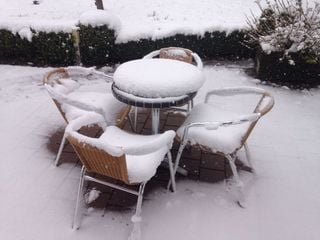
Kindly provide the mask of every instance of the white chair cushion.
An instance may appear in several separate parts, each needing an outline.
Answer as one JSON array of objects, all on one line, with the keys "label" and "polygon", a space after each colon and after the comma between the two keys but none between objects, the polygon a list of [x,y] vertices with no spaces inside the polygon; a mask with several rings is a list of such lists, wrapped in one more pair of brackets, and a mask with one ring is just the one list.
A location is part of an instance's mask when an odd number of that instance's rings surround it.
[{"label": "white chair cushion", "polygon": [[[168,147],[165,145],[154,152],[148,154],[140,155],[126,155],[126,160],[129,180],[131,183],[144,182],[148,181],[151,177],[155,175],[157,167],[159,166],[165,155],[168,151]],[[160,135],[138,135],[129,133],[118,128],[113,126],[109,126],[104,132],[99,139],[105,143],[115,146],[130,147],[137,147],[137,148],[155,140]]]},{"label": "white chair cushion", "polygon": [[[199,144],[207,147],[214,152],[220,152],[225,154],[229,154],[233,152],[240,147],[242,138],[246,132],[250,124],[249,122],[241,124],[226,126],[211,130],[204,127],[193,127],[189,129],[188,139],[192,145]],[[184,123],[177,131],[177,134],[181,139],[183,134],[185,126],[190,123],[203,122],[216,122],[227,121],[236,119],[239,115],[233,112],[228,111],[208,104],[203,103],[195,106],[192,110]]]},{"label": "white chair cushion", "polygon": [[[109,124],[115,124],[117,119],[118,114],[126,105],[122,103],[113,97],[111,93],[89,92],[74,92],[67,94],[68,98],[73,99],[79,102],[83,102],[87,104],[92,105],[103,110],[104,116],[108,123]],[[88,112],[78,108],[64,103],[61,106],[62,110],[65,112],[67,120],[70,121],[82,116]]]}]

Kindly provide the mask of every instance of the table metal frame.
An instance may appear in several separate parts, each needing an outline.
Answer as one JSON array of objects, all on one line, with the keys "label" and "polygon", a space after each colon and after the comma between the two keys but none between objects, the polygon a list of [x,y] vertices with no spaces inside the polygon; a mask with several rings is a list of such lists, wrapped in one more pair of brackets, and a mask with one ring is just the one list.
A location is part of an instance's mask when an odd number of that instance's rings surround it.
[{"label": "table metal frame", "polygon": [[166,108],[178,106],[181,106],[187,103],[189,104],[189,108],[191,107],[190,104],[191,100],[196,96],[196,92],[191,93],[180,96],[174,97],[152,98],[137,96],[123,91],[118,88],[114,82],[111,88],[112,88],[112,92],[115,98],[122,102],[135,107],[151,108],[152,120],[152,133],[156,135],[159,131],[160,113],[160,108]]}]

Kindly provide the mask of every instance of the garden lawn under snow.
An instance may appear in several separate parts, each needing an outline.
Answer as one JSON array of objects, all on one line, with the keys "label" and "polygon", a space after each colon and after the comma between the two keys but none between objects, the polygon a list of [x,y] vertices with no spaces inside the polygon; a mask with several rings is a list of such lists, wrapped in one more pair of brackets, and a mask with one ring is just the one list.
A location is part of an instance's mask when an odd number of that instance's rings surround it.
[{"label": "garden lawn under snow", "polygon": [[[249,141],[258,176],[254,179],[250,173],[241,172],[241,177],[246,185],[247,209],[238,208],[223,182],[214,184],[189,180],[180,180],[177,184],[178,190],[175,194],[159,189],[146,195],[142,211],[142,223],[143,239],[182,239],[186,240],[203,239],[232,240],[236,239],[257,240],[284,240],[319,239],[320,191],[318,184],[320,180],[320,135],[320,113],[319,109],[320,89],[308,91],[294,91],[283,88],[276,88],[263,85],[258,81],[247,76],[242,69],[235,65],[221,66],[208,65],[204,69],[206,80],[195,100],[195,104],[201,102],[206,92],[212,89],[228,86],[258,86],[264,88],[272,93],[276,101],[274,109],[261,120],[255,129]],[[41,83],[43,74],[50,69],[0,65],[0,133],[0,170],[0,239],[11,240],[30,239],[37,240],[78,239],[109,239],[118,240],[126,239],[132,228],[130,219],[134,211],[94,210],[84,217],[82,227],[79,231],[71,231],[71,223],[80,171],[80,166],[66,163],[57,168],[53,166],[55,155],[47,150],[46,146],[51,134],[66,125]],[[100,91],[110,91],[110,86],[105,81],[91,80],[81,88]],[[99,195],[87,196],[92,202]],[[237,99],[230,104],[245,104]]]}]

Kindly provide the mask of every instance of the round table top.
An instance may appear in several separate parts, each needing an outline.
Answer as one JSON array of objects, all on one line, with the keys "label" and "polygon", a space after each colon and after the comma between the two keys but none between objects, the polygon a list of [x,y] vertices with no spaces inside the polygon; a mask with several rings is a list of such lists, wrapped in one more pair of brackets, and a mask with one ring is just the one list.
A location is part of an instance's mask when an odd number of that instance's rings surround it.
[{"label": "round table top", "polygon": [[135,96],[145,98],[159,98],[178,97],[192,93],[197,92],[203,84],[205,80],[202,71],[195,66],[191,64],[180,61],[168,59],[161,59],[155,58],[153,59],[142,59],[129,61],[120,65],[115,72],[113,78],[117,89]]}]

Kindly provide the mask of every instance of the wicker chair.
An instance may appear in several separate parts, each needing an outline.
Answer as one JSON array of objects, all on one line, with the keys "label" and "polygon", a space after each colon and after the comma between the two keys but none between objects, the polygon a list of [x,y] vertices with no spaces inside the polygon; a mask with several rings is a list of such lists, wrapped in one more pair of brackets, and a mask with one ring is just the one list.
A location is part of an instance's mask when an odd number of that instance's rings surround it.
[{"label": "wicker chair", "polygon": [[[108,81],[109,76],[90,68],[72,67],[67,68],[58,68],[47,73],[44,77],[43,82],[50,96],[64,119],[67,123],[85,114],[89,111],[94,111],[104,116],[105,120],[108,125],[116,125],[122,128],[130,111],[130,107],[118,101],[110,94],[91,92],[80,92],[74,91],[79,87],[78,83],[69,77],[74,77],[78,78],[81,72],[86,77],[89,75],[97,75],[101,78],[105,78]],[[60,158],[65,142],[66,138],[64,133],[55,161],[55,165],[58,166]]]},{"label": "wicker chair", "polygon": [[[141,220],[141,207],[144,189],[146,183],[156,172],[157,168],[166,155],[168,158],[169,167],[173,190],[175,190],[175,183],[172,160],[170,150],[175,136],[175,132],[171,130],[161,134],[155,135],[140,135],[128,133],[115,126],[108,126],[99,138],[91,138],[83,135],[78,132],[79,128],[90,125],[102,123],[102,128],[105,120],[99,115],[92,113],[85,116],[81,117],[69,123],[66,129],[67,137],[83,164],[80,180],[73,223],[73,228],[79,228],[80,224],[80,219],[79,206],[85,180],[100,183],[119,190],[125,191],[138,196],[136,211],[132,219],[134,223],[134,232],[136,233],[139,228],[139,223]],[[95,177],[90,176],[86,173],[92,173],[109,177],[129,185],[139,185],[139,191],[135,191],[119,185],[101,180]]]},{"label": "wicker chair", "polygon": [[156,50],[150,53],[143,57],[145,59],[157,57],[167,59],[171,59],[186,62],[191,64],[195,64],[198,68],[202,70],[203,66],[203,64],[201,58],[195,53],[188,49],[177,47],[169,47],[167,48],[163,48],[159,50]]},{"label": "wicker chair", "polygon": [[[182,126],[177,131],[177,138],[181,141],[175,164],[175,171],[177,170],[182,153],[187,144],[195,146],[205,151],[225,156],[228,160],[235,180],[238,191],[238,203],[242,205],[244,200],[243,189],[243,184],[238,175],[235,163],[237,151],[243,147],[244,147],[249,166],[254,170],[250,157],[248,146],[246,142],[250,134],[261,117],[271,110],[274,104],[274,99],[268,92],[260,88],[248,87],[241,87],[237,88],[228,88],[213,90],[207,94],[204,102],[195,106],[192,110]],[[252,114],[244,115],[238,115],[229,110],[216,108],[208,103],[209,98],[214,95],[219,96],[225,96],[242,95],[244,94],[251,94],[261,96]]]}]

